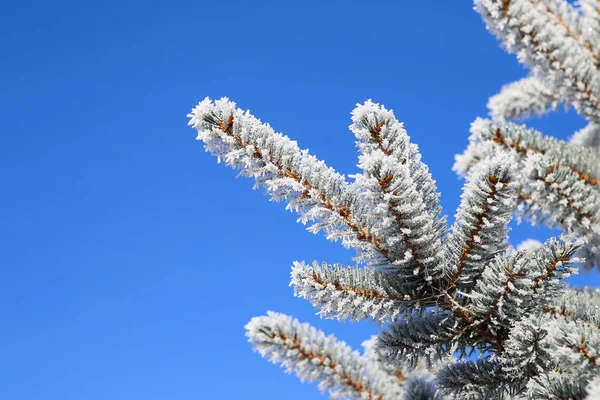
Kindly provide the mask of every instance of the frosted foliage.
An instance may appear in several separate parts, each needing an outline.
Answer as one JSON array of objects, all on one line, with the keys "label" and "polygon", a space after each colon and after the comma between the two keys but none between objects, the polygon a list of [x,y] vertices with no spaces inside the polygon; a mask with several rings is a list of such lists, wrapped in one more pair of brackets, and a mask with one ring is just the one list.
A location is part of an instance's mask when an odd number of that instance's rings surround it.
[{"label": "frosted foliage", "polygon": [[[589,269],[600,264],[600,189],[600,154],[592,148],[584,147],[545,136],[535,130],[508,122],[493,122],[488,120],[478,119],[472,125],[469,146],[463,155],[457,157],[454,169],[464,175],[483,159],[491,157],[497,153],[509,152],[515,156],[519,168],[522,172],[518,196],[519,202],[517,210],[520,218],[524,218],[533,224],[544,224],[551,227],[558,227],[568,232],[574,232],[587,241],[580,254],[586,259],[585,268]],[[482,153],[475,159],[476,152]]]},{"label": "frosted foliage", "polygon": [[541,115],[556,109],[562,100],[555,94],[538,79],[534,77],[527,77],[502,87],[500,93],[490,98],[488,103],[488,107],[492,118],[497,119],[509,118],[512,119],[520,119],[534,115]]},{"label": "frosted foliage", "polygon": [[499,360],[478,360],[472,361],[460,362],[448,365],[438,373],[437,379],[440,385],[445,388],[444,393],[449,397],[457,399],[482,399],[508,399],[515,395],[517,395],[524,385],[522,381],[517,380],[513,381],[510,385],[506,383],[506,375],[502,372]]},{"label": "frosted foliage", "polygon": [[247,335],[254,349],[267,359],[286,368],[287,372],[294,372],[302,381],[311,382],[318,381],[320,391],[329,391],[332,398],[394,399],[402,393],[401,381],[369,363],[367,358],[352,350],[346,343],[339,341],[332,335],[327,336],[322,332],[307,324],[303,324],[286,315],[268,311],[267,316],[255,317],[246,325]]},{"label": "frosted foliage", "polygon": [[581,35],[585,29],[582,25],[582,20],[580,10],[575,6],[574,2],[570,2],[563,0],[543,0],[542,4],[546,6],[546,11],[554,14],[557,21],[561,21],[564,25],[566,29],[576,35]]},{"label": "frosted foliage", "polygon": [[[553,318],[540,318],[536,316],[526,318],[516,324],[506,345],[506,357],[503,362],[503,371],[516,379],[530,378],[527,384],[527,390],[528,398],[583,398],[584,394],[585,383],[594,377],[598,372],[596,362],[600,349],[600,333],[596,326],[585,321],[573,319],[558,315]],[[561,397],[562,392],[565,396]]]},{"label": "frosted foliage", "polygon": [[[354,108],[350,129],[357,140],[359,172],[352,183],[292,141],[225,98],[215,101],[204,99],[188,116],[206,150],[264,188],[273,201],[283,200],[314,233],[323,231],[327,238],[357,250],[356,265],[293,262],[290,283],[296,296],[308,300],[322,317],[349,321],[372,320],[386,327],[367,343],[362,356],[340,341],[286,315],[270,312],[265,316],[253,318],[246,326],[248,339],[258,353],[308,382],[315,382],[333,398],[372,399],[472,399],[548,398],[564,392],[581,399],[588,381],[599,374],[596,363],[600,347],[598,293],[592,290],[570,291],[563,279],[575,273],[582,261],[576,252],[586,255],[586,263],[596,263],[600,201],[597,182],[599,168],[596,150],[546,137],[537,132],[509,122],[478,119],[472,124],[470,146],[454,167],[467,177],[453,226],[448,227],[440,209],[436,185],[407,132],[392,111],[370,100]],[[532,240],[513,249],[508,243],[508,226],[514,213],[530,222],[562,227],[569,234],[540,243]],[[553,0],[547,4],[567,21],[573,10]]]},{"label": "frosted foliage", "polygon": [[552,162],[547,157],[539,155],[530,155],[525,161],[525,171],[528,181],[522,192],[524,198],[519,208],[521,214],[536,224],[544,223],[549,226],[559,226],[568,231],[575,232],[587,242],[583,250],[586,257],[586,263],[589,269],[594,265],[599,265],[597,258],[600,254],[600,224],[598,220],[600,213],[600,191],[597,186],[590,185],[580,178],[570,167]]},{"label": "frosted foliage", "polygon": [[502,331],[507,329],[524,315],[535,312],[539,308],[551,303],[564,289],[563,279],[574,274],[577,270],[574,264],[577,260],[571,258],[577,246],[570,241],[561,241],[551,238],[543,245],[534,250],[524,249],[517,251],[510,250],[490,262],[469,297],[470,303],[466,306],[471,316],[471,324],[486,325],[493,334],[498,334]]},{"label": "frosted foliage", "polygon": [[347,319],[354,320],[370,319],[380,322],[388,320],[395,320],[400,317],[402,311],[415,306],[410,295],[402,292],[403,282],[397,279],[392,272],[360,268],[351,268],[338,265],[319,264],[315,262],[311,267],[301,262],[296,262],[292,268],[291,281],[296,296],[307,299],[317,308],[322,316],[343,320]]},{"label": "frosted foliage", "polygon": [[[483,158],[469,162],[464,160],[463,164],[473,166],[483,159],[498,152],[509,152],[517,157],[517,161],[522,161],[530,154],[538,154],[543,155],[554,161],[566,164],[575,171],[580,173],[581,177],[593,186],[597,186],[597,178],[600,173],[600,166],[597,152],[588,148],[583,148],[579,145],[566,143],[566,142],[543,134],[526,126],[504,121],[494,121],[478,118],[471,125],[469,141],[472,146],[485,146],[488,150]],[[460,169],[463,175],[469,171],[470,167]],[[454,170],[460,170],[456,166]]]},{"label": "frosted foliage", "polygon": [[370,361],[379,363],[380,368],[401,379],[407,379],[413,377],[419,377],[425,380],[434,380],[434,374],[447,363],[444,362],[434,363],[428,366],[423,362],[417,362],[417,364],[413,366],[407,362],[399,361],[401,362],[392,363],[388,362],[380,353],[377,346],[377,335],[373,335],[371,338],[363,342],[364,354]]},{"label": "frosted foliage", "polygon": [[572,319],[589,323],[593,325],[600,326],[600,289],[584,288],[583,289],[567,290],[563,294],[552,301],[552,304],[545,310],[553,315],[558,315]]},{"label": "frosted foliage", "polygon": [[375,365],[391,377],[399,380],[403,386],[405,400],[432,399],[430,400],[442,399],[441,394],[437,387],[434,374],[445,364],[441,364],[432,365],[428,369],[424,363],[420,363],[413,367],[402,364],[396,365],[388,363],[379,353],[377,349],[377,336],[373,336],[368,340],[363,342],[364,351],[363,355],[368,359],[371,365]]},{"label": "frosted foliage", "polygon": [[596,152],[600,152],[600,126],[595,123],[589,123],[588,125],[575,133],[571,139],[570,143],[583,146],[588,147],[596,151]]},{"label": "frosted foliage", "polygon": [[471,172],[468,183],[464,187],[460,206],[456,215],[456,221],[452,226],[450,235],[446,242],[448,258],[452,271],[450,282],[451,287],[461,290],[469,289],[484,269],[485,265],[497,255],[505,250],[507,246],[507,225],[511,219],[516,199],[517,172],[513,169],[514,160],[508,153],[501,153],[488,160],[477,165]]},{"label": "frosted foliage", "polygon": [[386,330],[380,333],[376,344],[379,353],[385,362],[401,367],[406,366],[413,368],[422,363],[429,367],[437,365],[450,359],[454,350],[453,341],[456,336],[457,326],[456,318],[450,314],[445,313],[428,313],[424,315],[417,314],[409,315],[402,320],[388,326]]},{"label": "frosted foliage", "polygon": [[586,380],[582,379],[583,377],[568,373],[552,371],[544,375],[532,379],[527,386],[524,398],[538,400],[551,400],[574,399],[583,399],[585,395]]},{"label": "frosted foliage", "polygon": [[[248,338],[256,352],[307,382],[315,382],[333,398],[426,400],[459,399],[600,399],[600,291],[588,288],[570,289],[564,280],[579,270],[600,267],[600,2],[596,0],[474,0],[474,5],[488,28],[530,71],[526,77],[502,87],[487,103],[492,119],[476,119],[471,125],[469,143],[464,153],[456,156],[453,169],[466,180],[453,226],[449,227],[441,210],[436,184],[408,132],[392,111],[369,99],[352,110],[350,130],[356,139],[359,172],[347,178],[225,97],[215,101],[205,98],[188,116],[206,150],[262,187],[273,201],[282,201],[312,233],[323,232],[326,238],[356,250],[355,265],[293,262],[290,284],[296,296],[310,301],[321,317],[346,321],[370,320],[384,326],[380,333],[364,343],[364,354],[352,350],[348,345],[288,316],[271,312],[246,324]],[[555,111],[561,105],[574,108],[588,123],[566,143],[510,121]],[[531,238],[512,249],[508,240],[508,226],[514,215],[520,221],[562,229],[563,235],[541,243]]]},{"label": "frosted foliage", "polygon": [[[596,0],[579,0],[576,7],[565,0],[475,0],[475,7],[486,23],[488,29],[498,37],[508,51],[517,55],[518,60],[530,69],[530,76],[504,86],[499,94],[490,98],[488,105],[492,117],[497,120],[524,118],[534,114],[539,115],[556,109],[559,103],[574,107],[577,112],[590,123],[572,136],[571,144],[587,147],[591,151],[583,151],[577,146],[567,146],[562,142],[545,137],[538,133],[509,125],[502,129],[517,132],[527,138],[522,142],[512,135],[512,141],[502,142],[494,138],[482,139],[473,134],[470,143],[464,154],[456,156],[455,171],[463,175],[480,160],[494,153],[494,146],[489,141],[498,145],[508,145],[523,155],[534,152],[544,154],[547,165],[567,164],[576,176],[563,176],[562,187],[555,185],[564,195],[549,193],[547,186],[544,190],[539,174],[537,183],[526,187],[535,193],[523,193],[524,205],[520,208],[532,211],[529,220],[534,224],[543,223],[560,225],[563,229],[575,231],[578,235],[585,236],[588,243],[582,250],[581,255],[586,258],[585,269],[600,265],[600,240],[597,233],[597,216],[575,216],[580,199],[573,199],[571,193],[586,185],[576,183],[577,178],[590,187],[578,194],[579,198],[589,195],[588,207],[598,196],[590,191],[600,191],[600,130],[598,126],[600,118],[600,3]],[[547,208],[548,204],[538,203],[547,193],[556,203],[571,203],[567,207]],[[579,218],[583,224],[573,224],[573,218]]]},{"label": "frosted foliage", "polygon": [[[352,113],[353,124],[349,127],[357,139],[356,143],[360,153],[358,166],[363,170],[363,174],[356,175],[356,185],[366,190],[366,199],[381,223],[374,232],[385,238],[390,250],[390,256],[394,266],[409,279],[414,279],[416,284],[431,283],[432,280],[438,280],[445,272],[444,254],[441,250],[441,238],[445,231],[444,219],[440,217],[439,195],[426,165],[421,162],[421,158],[416,145],[411,143],[402,123],[396,120],[393,112],[369,100],[363,105],[358,104]],[[418,274],[413,274],[414,269],[418,269]]]},{"label": "frosted foliage", "polygon": [[591,380],[586,388],[586,400],[599,400],[600,398],[600,374],[593,379]]},{"label": "frosted foliage", "polygon": [[[499,38],[508,51],[517,55],[519,61],[531,69],[533,75],[548,85],[549,89],[568,104],[573,106],[580,114],[589,119],[596,119],[599,108],[600,73],[597,68],[599,57],[597,48],[589,41],[587,36],[579,33],[577,28],[573,29],[569,22],[573,23],[571,13],[568,21],[556,14],[547,2],[539,0],[475,0],[476,9],[482,16],[489,30]],[[560,2],[552,1],[553,5]]]},{"label": "frosted foliage", "polygon": [[578,4],[581,10],[582,17],[581,20],[581,29],[586,40],[593,44],[594,48],[598,48],[598,38],[600,34],[600,3],[596,0],[578,0]]},{"label": "frosted foliage", "polygon": [[[564,290],[563,279],[576,272],[577,259],[571,258],[577,249],[577,243],[567,240],[550,239],[535,251],[522,251],[508,250],[490,262],[472,291],[463,295],[447,305],[451,312],[436,312],[414,313],[391,325],[379,335],[377,345],[378,353],[386,362],[399,368],[408,366],[413,368],[419,365],[437,365],[441,362],[448,364],[444,367],[445,380],[440,380],[439,373],[437,382],[447,393],[457,390],[457,386],[452,384],[454,373],[454,363],[449,363],[449,358],[456,352],[466,354],[468,348],[476,349],[483,354],[504,353],[515,323],[525,316],[542,312],[555,315],[555,300]],[[524,388],[524,382],[505,372],[495,368],[487,372],[498,375],[487,381],[483,378],[469,382],[468,393],[489,392],[491,384],[501,382],[501,393],[506,394],[515,393]]]}]

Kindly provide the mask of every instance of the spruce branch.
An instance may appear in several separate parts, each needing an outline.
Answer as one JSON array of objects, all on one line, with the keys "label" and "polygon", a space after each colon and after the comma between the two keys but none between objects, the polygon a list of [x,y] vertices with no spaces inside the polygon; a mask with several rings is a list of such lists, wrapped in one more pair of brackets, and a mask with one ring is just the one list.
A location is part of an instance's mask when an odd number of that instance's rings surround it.
[{"label": "spruce branch", "polygon": [[576,264],[579,260],[573,256],[580,245],[579,241],[550,239],[544,245],[535,250],[512,251],[508,250],[499,255],[486,265],[482,275],[472,290],[462,292],[462,298],[455,300],[448,296],[442,296],[437,307],[446,311],[426,311],[422,314],[409,315],[392,325],[379,336],[379,350],[387,362],[408,362],[412,368],[419,361],[432,363],[440,360],[450,352],[458,351],[467,355],[468,349],[476,349],[480,354],[488,356],[502,356],[507,350],[505,346],[510,344],[509,340],[514,324],[525,316],[539,313],[543,306],[551,307],[552,302],[564,289],[563,279],[576,272]]},{"label": "spruce branch", "polygon": [[428,367],[437,365],[441,362],[448,361],[460,343],[453,341],[458,335],[458,322],[456,317],[447,312],[429,312],[422,314],[414,314],[405,316],[402,320],[390,325],[378,335],[377,348],[380,355],[386,362],[400,367],[405,366],[413,368],[423,362]]},{"label": "spruce branch", "polygon": [[445,243],[448,255],[449,265],[452,271],[448,280],[448,291],[451,296],[455,296],[457,291],[468,291],[474,286],[483,271],[486,264],[507,248],[507,225],[510,221],[516,202],[517,173],[514,167],[514,159],[507,154],[498,154],[490,160],[483,161],[473,169],[464,188],[459,208],[456,215],[456,220],[451,229],[451,233]]},{"label": "spruce branch", "polygon": [[530,76],[508,84],[502,87],[500,92],[489,99],[487,106],[493,119],[520,119],[528,117],[534,114],[539,116],[555,110],[564,101],[540,80],[532,76]]},{"label": "spruce branch", "polygon": [[522,391],[527,382],[525,379],[514,379],[506,375],[499,360],[493,360],[482,359],[475,361],[457,362],[452,364],[448,364],[438,372],[437,377],[438,385],[445,390],[447,394],[451,394],[460,399],[501,399],[516,395]]},{"label": "spruce branch", "polygon": [[446,273],[444,255],[441,249],[441,239],[446,229],[445,218],[440,218],[441,209],[435,182],[431,177],[427,167],[421,160],[421,156],[416,145],[411,143],[404,127],[395,117],[393,112],[369,100],[362,105],[358,104],[352,113],[353,124],[349,127],[357,138],[356,144],[360,151],[359,166],[364,173],[356,175],[356,185],[366,192],[374,210],[381,222],[378,232],[389,244],[392,251],[393,265],[405,279],[414,281],[414,285],[431,285],[433,280],[438,281]]},{"label": "spruce branch", "polygon": [[550,239],[535,251],[530,250],[516,251],[509,250],[498,256],[488,264],[473,290],[463,294],[462,301],[452,308],[453,314],[459,318],[457,333],[454,340],[462,340],[462,342],[484,354],[502,354],[505,350],[505,343],[509,336],[515,322],[528,315],[538,313],[541,307],[550,304],[564,289],[563,279],[576,272],[578,259],[573,257],[579,246],[578,241]]},{"label": "spruce branch", "polygon": [[585,258],[585,268],[589,269],[600,263],[600,242],[598,217],[600,208],[600,154],[593,149],[567,143],[547,136],[526,127],[504,122],[493,123],[488,120],[477,119],[472,125],[471,130],[470,145],[464,154],[456,157],[455,170],[463,175],[483,159],[492,156],[498,152],[509,151],[518,159],[520,169],[525,172],[522,176],[518,197],[519,201],[518,209],[520,218],[525,217],[533,224],[545,224],[552,227],[557,226],[566,231],[573,231],[588,242],[581,252],[581,256]]},{"label": "spruce branch", "polygon": [[525,160],[525,172],[526,180],[521,192],[520,203],[518,209],[521,216],[526,218],[535,224],[545,224],[551,227],[558,226],[567,231],[576,233],[586,244],[582,251],[582,256],[586,258],[586,269],[600,264],[600,209],[600,188],[586,183],[571,168],[549,161],[547,157],[532,155]]},{"label": "spruce branch", "polygon": [[[302,222],[313,221],[312,231],[326,230],[327,237],[358,249],[360,259],[371,264],[365,268],[295,262],[290,277],[296,296],[308,299],[324,317],[353,320],[370,319],[381,323],[392,321],[362,357],[343,343],[287,316],[274,313],[253,319],[247,326],[249,341],[265,358],[282,364],[305,380],[320,381],[321,390],[329,390],[333,397],[384,399],[442,398],[445,393],[456,398],[500,398],[535,391],[535,382],[554,379],[548,372],[558,368],[563,376],[579,374],[590,380],[600,359],[600,332],[595,313],[583,314],[576,298],[560,297],[565,289],[563,279],[576,272],[576,252],[582,241],[568,238],[510,250],[507,243],[508,225],[519,201],[523,214],[535,222],[557,224],[587,240],[586,249],[593,249],[600,203],[594,164],[596,153],[575,145],[558,142],[514,124],[477,120],[473,125],[473,145],[481,158],[462,169],[469,173],[455,222],[448,234],[441,214],[435,184],[403,127],[390,110],[369,101],[354,110],[352,127],[360,152],[359,166],[363,171],[352,184],[292,142],[225,99],[213,103],[206,98],[189,116],[207,150],[254,179],[276,200],[286,200],[290,209],[300,212]],[[449,364],[454,355],[463,358],[477,352],[482,359],[475,363]],[[435,380],[431,372],[445,364]]]},{"label": "spruce branch", "polygon": [[595,371],[600,361],[600,332],[595,325],[582,321],[575,321],[568,319],[558,317],[553,320],[557,322],[551,326],[555,329],[551,331],[554,343],[557,348],[556,355],[559,357],[561,368],[565,370],[583,373],[587,371]]},{"label": "spruce branch", "polygon": [[566,36],[575,40],[592,54],[596,62],[596,66],[600,66],[600,54],[596,45],[597,44],[593,37],[585,26],[580,14],[574,7],[565,0],[529,0],[541,10],[546,12],[546,15],[554,19],[557,25],[565,29],[560,32]]},{"label": "spruce branch", "polygon": [[582,260],[574,256],[582,244],[581,240],[577,240],[567,237],[562,240],[553,237],[549,239],[541,246],[536,250],[527,254],[528,262],[532,267],[530,275],[533,281],[532,291],[536,298],[528,298],[527,301],[535,301],[537,307],[544,305],[562,293],[566,286],[564,279],[576,273],[577,273],[577,266]]},{"label": "spruce branch", "polygon": [[593,44],[595,48],[598,48],[598,37],[600,34],[600,4],[595,0],[578,0],[578,4],[581,11],[581,26],[584,36]]},{"label": "spruce branch", "polygon": [[524,203],[533,207],[523,210],[523,214],[531,218],[534,223],[545,223],[550,226],[562,225],[568,229],[576,230],[586,230],[595,231],[598,223],[598,213],[600,209],[600,188],[588,184],[575,173],[572,168],[553,161],[546,157],[538,155],[531,155],[524,160],[525,174],[526,180],[521,192]]},{"label": "spruce branch", "polygon": [[546,11],[555,15],[555,18],[558,23],[564,25],[567,30],[571,35],[578,36],[583,35],[585,30],[582,24],[581,15],[578,8],[573,4],[565,0],[542,0],[542,2],[546,8]]},{"label": "spruce branch", "polygon": [[545,356],[549,367],[553,364],[554,368],[548,368],[532,378],[528,385],[528,398],[568,398],[583,399],[586,393],[585,386],[598,374],[598,358],[600,354],[600,334],[596,326],[585,322],[569,320],[562,317],[556,317],[544,322],[545,330],[549,333],[543,346],[549,351]]},{"label": "spruce branch", "polygon": [[557,298],[548,306],[544,307],[544,310],[552,315],[590,323],[600,329],[600,289],[584,288],[580,289],[572,289],[564,291],[561,296]]},{"label": "spruce branch", "polygon": [[525,252],[508,252],[498,256],[492,261],[487,266],[472,292],[467,295],[469,302],[467,309],[470,315],[469,324],[474,327],[478,326],[489,330],[492,334],[500,336],[509,329],[511,324],[532,308],[533,304],[529,301],[529,307],[522,309],[523,305],[528,305],[527,299],[533,297],[534,280],[531,275],[533,267],[533,263]]},{"label": "spruce branch", "polygon": [[585,398],[591,400],[595,400],[595,397],[586,397],[586,380],[582,379],[582,376],[556,371],[552,371],[531,379],[527,385],[526,398],[534,400],[582,400]]},{"label": "spruce branch", "polygon": [[564,20],[552,12],[552,8],[537,0],[475,0],[475,7],[485,21],[488,28],[501,40],[508,51],[519,55],[519,61],[528,66],[535,75],[551,85],[557,93],[561,93],[568,104],[572,104],[579,113],[593,120],[600,109],[600,101],[598,94],[600,87],[600,73],[597,68],[600,58],[596,49],[582,36],[565,24]]},{"label": "spruce branch", "polygon": [[583,386],[597,374],[597,366],[600,349],[600,333],[595,326],[586,322],[574,321],[561,316],[545,318],[533,315],[516,323],[506,346],[506,351],[503,358],[503,370],[507,375],[516,378],[529,378],[528,391],[530,398],[537,391],[541,390],[540,386],[544,383],[547,388],[552,388],[554,380],[559,386],[574,380]]},{"label": "spruce branch", "polygon": [[580,130],[575,133],[569,143],[582,146],[595,150],[596,152],[600,152],[600,125],[593,122],[591,122]]},{"label": "spruce branch", "polygon": [[[470,143],[478,146],[485,143],[489,152],[485,155],[489,155],[499,151],[509,151],[516,156],[518,161],[523,161],[528,155],[535,154],[544,155],[553,161],[569,168],[582,180],[593,186],[599,186],[600,166],[598,153],[591,149],[568,143],[549,136],[544,135],[533,129],[529,129],[523,125],[519,125],[508,122],[495,122],[478,118],[471,125]],[[455,165],[455,170],[467,171],[470,169]],[[463,164],[469,164],[464,159]],[[471,166],[477,162],[470,162]]]},{"label": "spruce branch", "polygon": [[393,399],[402,393],[402,388],[397,381],[376,368],[371,368],[367,359],[351,349],[346,343],[339,341],[332,335],[328,336],[306,323],[302,324],[288,316],[268,311],[267,316],[255,317],[246,325],[247,335],[254,349],[270,361],[281,364],[290,372],[294,372],[302,381],[313,382],[318,381],[320,390],[330,392],[332,398],[375,399]]},{"label": "spruce branch", "polygon": [[503,371],[510,377],[514,379],[533,377],[555,368],[556,364],[553,359],[551,341],[549,335],[548,328],[540,319],[537,315],[530,315],[516,322],[512,328],[508,340],[504,343],[503,362]]},{"label": "spruce branch", "polygon": [[295,296],[309,300],[311,304],[320,310],[319,314],[327,318],[335,318],[341,320],[349,319],[353,321],[364,319],[370,319],[382,323],[388,320],[394,321],[400,317],[403,312],[419,306],[419,303],[428,301],[421,294],[408,287],[403,280],[388,270],[380,270],[325,264],[320,265],[315,262],[310,266],[300,262],[294,262],[291,274],[291,283],[294,287]]},{"label": "spruce branch", "polygon": [[428,369],[424,363],[419,363],[413,368],[404,365],[392,364],[383,359],[377,348],[377,335],[375,335],[362,343],[364,349],[363,356],[369,360],[370,365],[375,366],[386,373],[393,379],[397,379],[399,383],[404,387],[404,400],[437,400],[442,398],[437,386],[435,374],[443,364],[433,365]]}]

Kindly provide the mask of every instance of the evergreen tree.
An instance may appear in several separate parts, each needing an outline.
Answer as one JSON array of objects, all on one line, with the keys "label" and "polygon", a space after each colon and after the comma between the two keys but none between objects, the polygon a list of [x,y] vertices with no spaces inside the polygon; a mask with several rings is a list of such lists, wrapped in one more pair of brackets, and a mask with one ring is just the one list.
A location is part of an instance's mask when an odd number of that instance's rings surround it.
[{"label": "evergreen tree", "polygon": [[[284,136],[225,98],[213,102],[207,98],[191,111],[190,122],[207,150],[263,187],[274,201],[285,201],[309,230],[356,250],[356,265],[294,262],[290,276],[295,295],[308,300],[323,317],[341,320],[372,320],[384,325],[382,332],[364,343],[362,355],[339,340],[285,315],[272,312],[252,319],[246,326],[249,342],[264,357],[296,373],[303,380],[316,383],[333,398],[380,399],[494,399],[513,398],[600,399],[600,291],[592,289],[571,290],[563,279],[577,272],[578,267],[598,268],[600,257],[600,3],[592,0],[581,1],[577,8],[563,0],[476,0],[474,4],[489,28],[532,71],[530,76],[506,86],[489,101],[491,120],[477,119],[471,126],[470,146],[456,161],[455,170],[466,178],[455,222],[449,227],[441,211],[436,184],[403,126],[390,110],[369,100],[353,109],[351,130],[356,137],[360,171],[351,182]],[[590,123],[567,143],[509,121],[553,110],[561,103],[574,108]],[[514,215],[532,223],[561,228],[565,233],[542,244],[531,239],[515,249],[508,245],[507,226]]]}]

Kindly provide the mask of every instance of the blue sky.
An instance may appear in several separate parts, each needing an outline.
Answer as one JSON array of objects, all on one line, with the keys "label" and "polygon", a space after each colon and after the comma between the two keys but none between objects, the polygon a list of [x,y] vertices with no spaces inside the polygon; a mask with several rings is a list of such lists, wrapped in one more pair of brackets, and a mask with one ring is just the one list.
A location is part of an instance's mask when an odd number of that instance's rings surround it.
[{"label": "blue sky", "polygon": [[[303,385],[251,351],[242,326],[253,316],[272,310],[291,314],[341,338],[356,347],[379,328],[369,323],[354,324],[320,320],[306,301],[295,298],[288,284],[290,267],[294,260],[349,263],[353,254],[320,235],[311,235],[282,204],[272,203],[245,178],[233,179],[237,174],[206,153],[187,124],[186,113],[205,96],[228,96],[344,174],[357,172],[353,135],[347,130],[353,105],[370,98],[393,109],[421,150],[440,188],[445,213],[453,219],[462,183],[451,170],[454,155],[466,147],[470,121],[487,113],[486,102],[501,86],[527,73],[488,33],[469,2],[242,1],[186,2],[66,2],[6,1],[0,8],[3,143],[0,158],[3,180],[0,279],[0,398],[62,400],[89,399],[321,399],[315,385]],[[563,112],[530,122],[544,132],[564,139],[585,123],[577,114]],[[511,233],[514,244],[529,236],[545,238],[547,230],[518,227]],[[598,285],[596,275],[582,275],[574,282]]]}]

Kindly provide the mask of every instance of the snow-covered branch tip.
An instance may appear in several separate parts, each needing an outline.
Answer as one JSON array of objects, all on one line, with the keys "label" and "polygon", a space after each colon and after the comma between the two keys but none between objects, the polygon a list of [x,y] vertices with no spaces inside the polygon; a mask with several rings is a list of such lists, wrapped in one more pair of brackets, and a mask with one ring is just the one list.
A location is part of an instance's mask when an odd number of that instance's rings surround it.
[{"label": "snow-covered branch tip", "polygon": [[[458,156],[454,169],[463,175],[480,160],[489,157],[498,152],[510,151],[521,163],[528,155],[535,154],[543,155],[554,162],[568,167],[585,182],[593,186],[600,186],[600,156],[597,151],[574,144],[567,143],[561,140],[545,135],[536,130],[509,122],[499,121],[493,122],[489,120],[478,118],[471,124],[470,146],[462,156]],[[473,156],[477,160],[472,160]]]},{"label": "snow-covered branch tip", "polygon": [[390,400],[398,398],[402,393],[401,382],[379,369],[369,365],[368,359],[351,350],[347,344],[338,340],[332,335],[327,336],[321,331],[283,314],[268,312],[267,316],[255,317],[246,325],[247,335],[254,349],[271,362],[281,364],[289,373],[293,372],[302,380],[308,382],[318,381],[320,390],[330,392],[332,398],[345,398]]},{"label": "snow-covered branch tip", "polygon": [[557,109],[559,105],[562,101],[559,95],[556,94],[537,78],[530,76],[509,84],[502,87],[500,92],[489,99],[488,106],[492,118],[496,120],[511,119],[520,119],[528,117],[532,115],[541,115]]},{"label": "snow-covered branch tip", "polygon": [[514,158],[507,153],[500,153],[490,159],[484,160],[473,169],[463,190],[461,203],[456,215],[456,220],[452,227],[451,232],[445,243],[449,264],[452,268],[448,284],[449,294],[454,295],[457,291],[470,290],[478,280],[486,264],[507,248],[507,226],[511,219],[516,205],[516,193],[518,178]]},{"label": "snow-covered branch tip", "polygon": [[600,125],[591,121],[589,124],[574,134],[570,141],[571,144],[587,147],[600,153]]},{"label": "snow-covered branch tip", "polygon": [[548,305],[543,310],[554,316],[560,316],[564,318],[586,322],[595,326],[600,330],[600,289],[588,288],[582,288],[578,289],[570,289],[563,292],[562,295],[556,298]]},{"label": "snow-covered branch tip", "polygon": [[414,281],[413,285],[424,284],[432,284],[438,281],[446,274],[444,256],[441,245],[441,240],[446,231],[445,217],[440,217],[441,211],[436,185],[427,167],[421,160],[421,156],[416,145],[412,143],[402,123],[395,118],[394,113],[381,105],[369,100],[362,105],[358,104],[352,113],[353,124],[349,127],[357,139],[356,144],[360,153],[358,166],[364,173],[355,175],[356,181],[354,185],[360,187],[379,221],[377,232],[390,244],[392,264],[405,279]]}]

